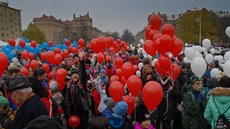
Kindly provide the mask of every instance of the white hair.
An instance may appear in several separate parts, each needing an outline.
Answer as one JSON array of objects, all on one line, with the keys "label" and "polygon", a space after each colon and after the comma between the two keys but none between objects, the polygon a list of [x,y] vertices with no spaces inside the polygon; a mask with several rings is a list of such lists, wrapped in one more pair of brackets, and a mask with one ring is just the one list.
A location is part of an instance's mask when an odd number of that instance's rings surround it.
[{"label": "white hair", "polygon": [[31,87],[27,87],[29,88],[20,89],[20,93],[21,92],[24,94],[28,94],[32,92],[33,91]]}]

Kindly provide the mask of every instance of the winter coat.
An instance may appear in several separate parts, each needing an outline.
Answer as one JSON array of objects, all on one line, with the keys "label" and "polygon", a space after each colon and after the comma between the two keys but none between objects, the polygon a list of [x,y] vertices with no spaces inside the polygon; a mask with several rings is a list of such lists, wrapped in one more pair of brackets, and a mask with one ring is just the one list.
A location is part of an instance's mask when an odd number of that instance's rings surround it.
[{"label": "winter coat", "polygon": [[140,123],[136,122],[134,129],[156,129],[152,126],[154,125],[152,125],[151,124],[149,128],[142,128]]},{"label": "winter coat", "polygon": [[[225,88],[217,87],[212,90],[211,95],[208,101],[204,114],[204,118],[211,124],[212,128],[213,129],[214,129],[217,120],[219,116],[219,112],[220,112],[222,115],[226,110],[226,113],[224,114],[226,118],[230,121],[230,109],[227,110],[228,107],[229,109],[230,103],[230,88]],[[217,105],[217,107],[215,106]],[[218,113],[218,109],[219,111]],[[216,105],[215,104],[216,102]]]},{"label": "winter coat", "polygon": [[109,124],[111,128],[112,129],[127,129],[128,125],[125,120],[126,119],[122,117],[115,114],[112,114],[110,119],[109,120]]},{"label": "winter coat", "polygon": [[93,108],[94,109],[92,109],[96,115],[100,115],[101,113],[98,109],[100,101],[100,95],[96,89],[95,87],[92,91],[92,94],[91,92],[93,99],[92,97],[93,101],[93,106],[92,104]]},{"label": "winter coat", "polygon": [[12,123],[11,128],[12,129],[22,129],[26,127],[29,123],[31,121],[39,116],[44,115],[48,115],[48,111],[45,105],[40,99],[37,95],[35,95],[33,96],[23,103],[17,111],[16,115]]},{"label": "winter coat", "polygon": [[103,111],[102,116],[107,118],[109,119],[113,117],[112,116],[113,112],[109,109],[107,108]]},{"label": "winter coat", "polygon": [[[198,99],[198,95],[201,93],[192,89],[188,91],[187,92],[183,98],[183,106],[184,112],[182,114],[182,125],[184,129],[206,129],[206,123],[203,117],[204,108],[203,105],[203,101],[206,101],[204,100],[202,101]],[[191,84],[190,86],[192,87]]]},{"label": "winter coat", "polygon": [[[174,120],[176,116],[177,105],[177,101],[179,97],[180,99],[179,83],[176,81],[174,81],[174,85],[170,79],[164,84],[165,83],[159,80],[158,82],[161,84],[163,91],[163,98],[161,102],[158,106],[157,109],[157,118],[167,120]],[[172,85],[173,87],[173,89],[169,91],[169,89]]]},{"label": "winter coat", "polygon": [[98,110],[102,113],[104,111],[107,106],[104,102],[104,101],[107,97],[105,90],[102,90],[102,89],[100,85],[100,81],[96,81],[95,84],[97,90],[100,95],[100,104],[99,102]]}]

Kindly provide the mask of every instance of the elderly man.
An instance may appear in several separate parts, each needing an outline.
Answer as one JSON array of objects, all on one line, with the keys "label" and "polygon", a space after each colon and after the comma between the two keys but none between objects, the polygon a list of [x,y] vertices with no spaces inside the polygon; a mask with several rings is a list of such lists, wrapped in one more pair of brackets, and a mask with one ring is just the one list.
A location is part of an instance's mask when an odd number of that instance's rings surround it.
[{"label": "elderly man", "polygon": [[15,77],[10,80],[8,92],[11,92],[12,96],[11,95],[12,100],[13,100],[19,105],[19,109],[18,109],[14,120],[11,127],[13,128],[11,129],[21,129],[26,127],[29,123],[31,121],[39,116],[44,115],[48,115],[48,111],[45,105],[44,104],[37,95],[34,94],[32,90],[31,85],[26,77],[22,76],[19,76]]}]

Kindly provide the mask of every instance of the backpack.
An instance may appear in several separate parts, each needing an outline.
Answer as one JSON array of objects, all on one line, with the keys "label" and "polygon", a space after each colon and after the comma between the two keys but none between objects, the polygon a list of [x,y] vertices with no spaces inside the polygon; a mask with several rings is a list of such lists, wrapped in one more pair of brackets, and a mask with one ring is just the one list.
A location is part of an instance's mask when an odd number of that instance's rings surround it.
[{"label": "backpack", "polygon": [[230,123],[228,119],[226,118],[224,114],[230,109],[230,106],[225,110],[223,114],[220,114],[219,110],[214,99],[213,100],[215,105],[218,111],[219,115],[218,120],[217,118],[216,124],[214,128],[215,129],[230,129]]}]

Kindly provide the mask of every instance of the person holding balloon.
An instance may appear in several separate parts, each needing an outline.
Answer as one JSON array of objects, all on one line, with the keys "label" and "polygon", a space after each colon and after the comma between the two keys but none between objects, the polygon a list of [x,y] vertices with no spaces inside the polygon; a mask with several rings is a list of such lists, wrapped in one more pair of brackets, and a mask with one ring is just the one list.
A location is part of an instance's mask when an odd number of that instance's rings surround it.
[{"label": "person holding balloon", "polygon": [[71,75],[71,79],[68,86],[67,86],[65,98],[64,102],[65,106],[67,109],[68,114],[66,114],[68,119],[71,116],[76,115],[79,117],[81,122],[78,128],[76,129],[87,129],[88,125],[89,113],[90,108],[89,103],[89,99],[87,96],[86,84],[87,80],[86,79],[86,75],[85,64],[83,58],[83,52],[79,51],[78,55],[80,59],[80,71],[76,68],[72,68],[70,71]]}]

